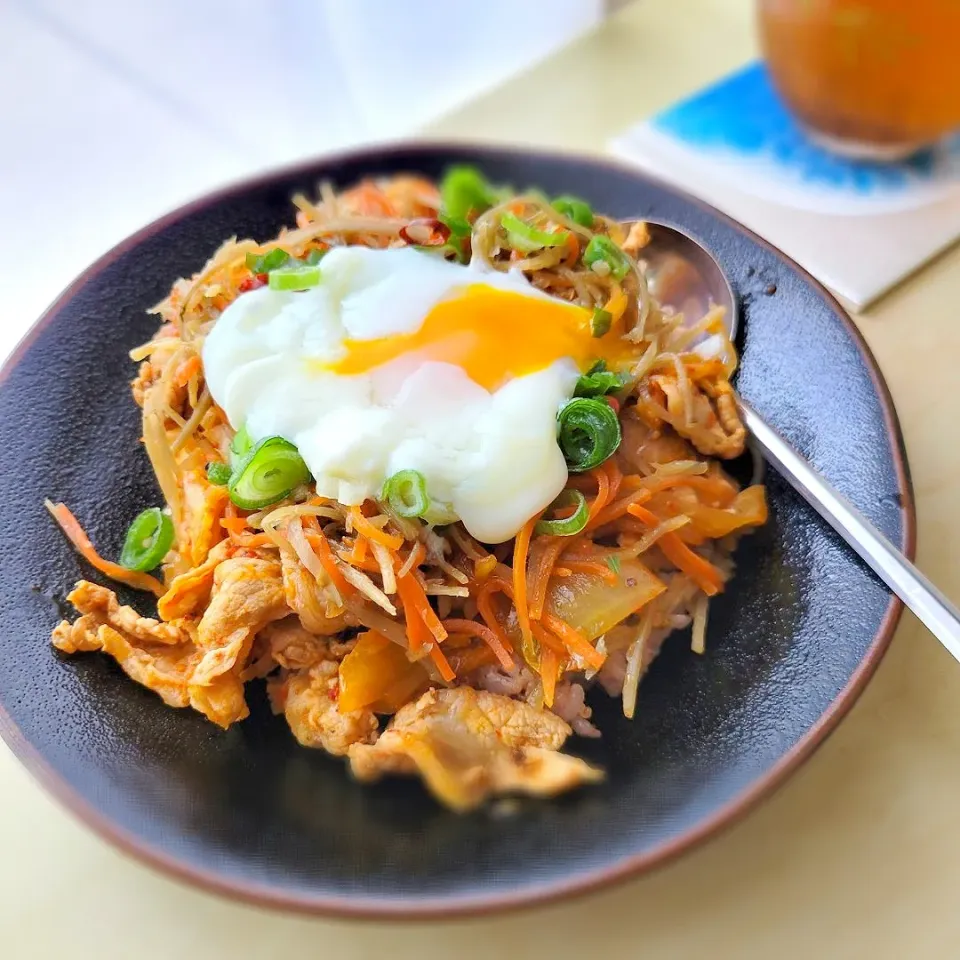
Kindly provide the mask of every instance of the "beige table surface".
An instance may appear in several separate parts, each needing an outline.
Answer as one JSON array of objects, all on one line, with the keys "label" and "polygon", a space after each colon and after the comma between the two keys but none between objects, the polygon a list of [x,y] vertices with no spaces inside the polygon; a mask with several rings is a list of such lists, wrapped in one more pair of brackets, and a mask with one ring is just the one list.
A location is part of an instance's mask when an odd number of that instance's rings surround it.
[{"label": "beige table surface", "polygon": [[[68,957],[83,960],[276,957],[399,960],[447,957],[578,957],[596,949],[606,957],[733,958],[960,958],[960,666],[907,614],[879,672],[847,720],[807,765],[777,795],[737,826],[680,861],[650,876],[585,899],[499,919],[430,925],[362,924],[294,918],[229,903],[173,882],[125,858],[78,824],[36,786],[4,746],[0,751],[0,959]],[[748,59],[755,51],[747,0],[640,0],[590,35],[525,75],[431,127],[429,135],[509,140],[583,150],[600,150],[610,134]],[[890,384],[904,430],[917,495],[920,566],[960,602],[960,508],[956,478],[960,472],[953,348],[959,347],[960,251],[954,248],[857,320]]]}]

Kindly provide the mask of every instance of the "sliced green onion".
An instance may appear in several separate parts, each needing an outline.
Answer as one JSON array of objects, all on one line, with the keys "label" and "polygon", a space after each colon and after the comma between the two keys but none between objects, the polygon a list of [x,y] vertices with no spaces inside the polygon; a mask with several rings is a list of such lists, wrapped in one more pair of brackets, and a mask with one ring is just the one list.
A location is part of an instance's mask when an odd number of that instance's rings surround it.
[{"label": "sliced green onion", "polygon": [[590,398],[575,398],[563,406],[558,414],[559,432],[559,443],[571,472],[582,472],[590,470],[601,464],[615,452],[621,441],[621,429],[617,414],[605,400]]},{"label": "sliced green onion", "polygon": [[134,520],[128,529],[119,560],[120,565],[128,569],[141,572],[152,570],[159,565],[172,546],[174,537],[174,530],[171,518],[159,508],[155,507],[143,511]]},{"label": "sliced green onion", "polygon": [[207,464],[206,472],[209,482],[218,486],[224,486],[228,485],[232,475],[232,468],[224,463],[212,462]]},{"label": "sliced green onion", "polygon": [[263,255],[252,253],[246,254],[246,266],[255,274],[269,273],[273,270],[286,264],[291,258],[287,252],[279,248],[276,248]]},{"label": "sliced green onion", "polygon": [[623,279],[631,269],[631,262],[627,256],[609,236],[598,234],[593,236],[587,245],[583,255],[583,263],[589,267],[599,262],[606,263],[609,267],[611,275],[617,280]]},{"label": "sliced green onion", "polygon": [[546,247],[560,246],[566,243],[570,232],[564,231],[550,233],[537,229],[524,222],[513,213],[508,211],[501,217],[501,224],[506,232],[508,240],[512,248],[527,253]]},{"label": "sliced green onion", "polygon": [[607,566],[616,574],[620,574],[621,570],[621,564],[620,557],[615,554],[610,554],[605,561]]},{"label": "sliced green onion", "polygon": [[601,308],[594,308],[591,320],[591,333],[594,338],[600,338],[609,332],[612,322],[612,313]]},{"label": "sliced green onion", "polygon": [[249,452],[253,445],[253,442],[244,424],[237,432],[231,442],[230,449],[232,455],[236,458],[242,458]]},{"label": "sliced green onion", "polygon": [[442,211],[445,217],[466,221],[493,206],[498,200],[498,192],[489,184],[478,170],[472,166],[458,165],[448,169],[441,184],[440,190]]},{"label": "sliced green onion", "polygon": [[269,287],[274,290],[291,291],[302,291],[319,285],[321,280],[321,271],[318,265],[299,264],[275,269],[269,273]]},{"label": "sliced green onion", "polygon": [[607,370],[604,360],[599,360],[584,374],[580,376],[576,384],[574,392],[574,397],[599,397],[616,392],[624,386],[626,379],[623,375]]},{"label": "sliced green onion", "polygon": [[565,489],[550,507],[554,508],[575,505],[576,509],[572,515],[563,519],[538,521],[534,529],[534,533],[555,536],[570,536],[580,532],[586,526],[589,515],[589,509],[584,495],[579,491],[571,489]]},{"label": "sliced green onion", "polygon": [[552,203],[553,208],[569,219],[584,227],[592,227],[594,222],[594,214],[591,207],[585,202],[575,197],[568,195],[564,195],[555,199]]},{"label": "sliced green onion", "polygon": [[441,213],[437,218],[449,229],[452,236],[463,238],[468,237],[472,234],[472,225],[465,219],[451,216]]},{"label": "sliced green onion", "polygon": [[329,251],[316,248],[312,248],[302,262],[310,266],[315,266],[324,258]]},{"label": "sliced green onion", "polygon": [[436,218],[449,229],[450,235],[446,243],[440,246],[425,248],[430,252],[435,252],[445,257],[452,252],[460,263],[469,263],[470,255],[469,240],[472,234],[472,226],[466,219],[454,217],[441,213]]},{"label": "sliced green onion", "polygon": [[405,469],[394,474],[385,481],[380,498],[385,500],[397,515],[404,518],[422,518],[430,509],[431,504],[426,489],[426,481],[422,473],[413,469]]},{"label": "sliced green onion", "polygon": [[310,476],[308,468],[294,445],[279,436],[262,439],[247,453],[234,469],[228,488],[231,501],[245,510],[258,510],[285,498],[298,486],[306,482]]}]

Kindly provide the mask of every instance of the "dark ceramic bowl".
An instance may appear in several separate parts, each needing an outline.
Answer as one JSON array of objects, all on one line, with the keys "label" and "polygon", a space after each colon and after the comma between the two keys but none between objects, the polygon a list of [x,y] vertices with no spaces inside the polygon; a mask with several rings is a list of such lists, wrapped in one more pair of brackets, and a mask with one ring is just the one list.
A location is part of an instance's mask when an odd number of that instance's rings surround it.
[{"label": "dark ceramic bowl", "polygon": [[889,395],[863,342],[840,306],[802,270],[768,245],[713,210],[637,173],[601,160],[499,149],[427,145],[380,148],[317,161],[224,190],[157,221],[101,258],[60,297],[7,362],[0,387],[0,446],[6,459],[0,485],[6,520],[0,527],[0,729],[11,747],[48,788],[95,829],[130,852],[210,889],[269,905],[340,915],[425,916],[508,908],[582,891],[651,868],[729,824],[772,790],[814,750],[852,704],[884,653],[900,612],[899,603],[777,475],[769,476],[770,523],[742,544],[733,587],[713,607],[706,656],[693,656],[683,636],[668,644],[642,685],[637,720],[625,721],[615,700],[593,696],[603,740],[575,742],[572,748],[607,768],[607,782],[552,801],[523,801],[511,818],[485,811],[463,816],[442,809],[411,779],[360,787],[338,761],[296,745],[282,718],[271,717],[261,690],[251,692],[251,719],[224,733],[190,711],[169,709],[99,654],[63,659],[48,646],[49,629],[65,614],[62,597],[76,579],[90,575],[41,507],[45,496],[71,504],[107,557],[117,554],[129,518],[160,499],[139,438],[139,413],[129,395],[129,348],[149,338],[156,322],[143,311],[164,296],[174,278],[196,270],[226,236],[269,238],[292,220],[291,195],[326,177],[345,185],[364,175],[414,170],[435,177],[451,162],[475,162],[495,181],[584,196],[599,210],[622,217],[653,216],[675,222],[700,239],[717,255],[742,300],[740,391],[895,543],[913,553],[914,513],[902,444]]}]

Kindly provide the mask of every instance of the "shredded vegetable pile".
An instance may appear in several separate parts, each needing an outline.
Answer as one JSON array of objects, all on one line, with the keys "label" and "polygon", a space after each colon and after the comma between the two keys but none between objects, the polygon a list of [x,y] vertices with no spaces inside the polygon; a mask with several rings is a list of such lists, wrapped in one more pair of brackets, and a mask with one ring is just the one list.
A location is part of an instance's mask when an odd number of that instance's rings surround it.
[{"label": "shredded vegetable pile", "polygon": [[[157,618],[143,617],[103,586],[81,580],[69,597],[81,616],[54,628],[53,644],[66,653],[101,650],[172,707],[193,707],[224,728],[248,716],[244,685],[265,677],[272,703],[302,743],[346,758],[361,781],[397,773],[419,774],[442,803],[465,810],[503,792],[548,795],[598,779],[602,772],[559,749],[569,734],[598,736],[584,692],[594,687],[620,698],[627,718],[638,712],[638,684],[669,632],[692,624],[692,650],[704,652],[709,599],[723,591],[733,572],[731,554],[739,536],[767,519],[763,486],[740,488],[719,463],[744,453],[745,435],[730,383],[737,359],[717,310],[696,321],[662,310],[648,292],[642,260],[647,231],[600,216],[580,199],[513,192],[491,185],[474,169],[458,166],[439,185],[412,175],[365,181],[341,193],[324,183],[315,199],[296,195],[296,225],[267,243],[229,239],[194,277],[179,280],[155,310],[162,322],[153,340],[130,353],[140,365],[132,391],[143,412],[143,441],[165,502],[134,519],[118,564],[100,556],[66,505],[47,505],[80,554],[103,575],[157,597]],[[319,282],[322,259],[331,247],[357,244],[373,247],[415,246],[431,256],[522,272],[537,289],[591,309],[593,336],[622,339],[630,361],[615,371],[598,362],[579,378],[574,397],[558,412],[558,440],[570,470],[565,490],[551,506],[529,519],[512,541],[492,546],[476,541],[456,519],[433,514],[422,476],[412,469],[390,476],[379,497],[351,507],[318,495],[297,448],[279,436],[254,442],[228,422],[205,383],[201,350],[205,337],[229,303],[253,288],[303,290]]]}]

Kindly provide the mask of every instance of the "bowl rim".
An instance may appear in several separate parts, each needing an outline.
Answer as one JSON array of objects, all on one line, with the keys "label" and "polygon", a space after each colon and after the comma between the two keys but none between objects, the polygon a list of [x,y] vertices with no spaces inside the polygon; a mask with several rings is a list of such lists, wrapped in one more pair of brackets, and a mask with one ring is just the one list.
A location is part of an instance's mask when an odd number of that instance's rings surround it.
[{"label": "bowl rim", "polygon": [[[825,740],[851,708],[875,672],[892,639],[903,610],[903,603],[893,594],[869,648],[842,689],[801,739],[751,784],[690,829],[649,850],[618,858],[568,879],[540,881],[523,889],[473,893],[452,897],[392,898],[282,891],[268,885],[226,878],[214,871],[187,864],[111,820],[80,796],[24,736],[0,702],[0,735],[29,772],[60,804],[106,841],[145,864],[216,895],[264,908],[331,918],[391,920],[421,920],[484,916],[542,905],[593,892],[661,867],[737,822],[780,787]],[[916,508],[903,437],[891,394],[869,346],[845,309],[821,283],[782,251],[730,217],[696,197],[613,156],[490,141],[418,138],[391,140],[325,153],[240,178],[193,198],[145,225],[106,251],[69,283],[20,339],[0,368],[0,390],[36,339],[57,314],[89,282],[127,252],[181,219],[220,202],[293,176],[304,176],[325,165],[389,159],[402,155],[407,165],[418,155],[469,153],[479,158],[523,157],[529,160],[564,160],[627,174],[677,196],[757,243],[794,271],[825,300],[850,335],[873,382],[893,451],[902,527],[901,550],[912,560],[916,550]]]}]

